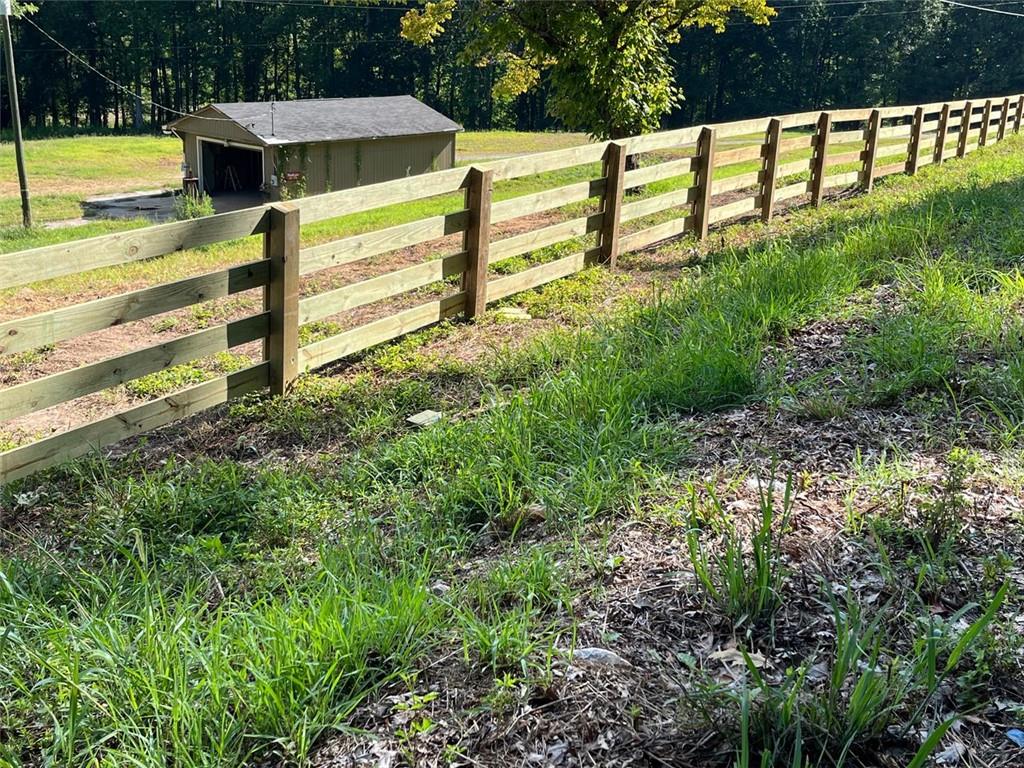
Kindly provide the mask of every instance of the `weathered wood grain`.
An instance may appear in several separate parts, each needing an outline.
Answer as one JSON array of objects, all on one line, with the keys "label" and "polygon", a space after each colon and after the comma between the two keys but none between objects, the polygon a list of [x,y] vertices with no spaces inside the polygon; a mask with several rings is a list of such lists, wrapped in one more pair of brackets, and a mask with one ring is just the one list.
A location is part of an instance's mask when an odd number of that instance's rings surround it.
[{"label": "weathered wood grain", "polygon": [[0,389],[0,420],[12,419],[128,382],[136,378],[228,350],[238,345],[264,338],[268,331],[268,314],[261,314],[174,339],[170,341],[16,385]]},{"label": "weathered wood grain", "polygon": [[184,307],[265,286],[269,275],[269,262],[257,261],[235,267],[148,288],[78,304],[0,323],[0,355],[15,353],[53,344],[103,329],[146,318]]},{"label": "weathered wood grain", "polygon": [[268,365],[264,362],[243,370],[181,391],[82,426],[0,454],[0,482],[6,483],[32,474],[41,470],[87,454],[118,441],[150,431],[266,387],[268,380]]},{"label": "weathered wood grain", "polygon": [[169,223],[0,255],[0,290],[111,266],[143,260],[218,242],[264,233],[268,224],[264,208],[253,208],[187,221]]}]

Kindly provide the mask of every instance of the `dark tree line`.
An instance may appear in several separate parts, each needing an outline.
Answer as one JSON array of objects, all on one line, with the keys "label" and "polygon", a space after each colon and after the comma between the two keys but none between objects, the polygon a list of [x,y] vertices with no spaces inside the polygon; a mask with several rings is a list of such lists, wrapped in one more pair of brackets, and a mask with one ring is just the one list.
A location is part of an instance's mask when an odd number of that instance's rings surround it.
[{"label": "dark tree line", "polygon": [[[456,12],[445,34],[434,44],[419,48],[400,38],[399,21],[408,5],[388,3],[363,4],[355,0],[262,2],[254,0],[37,0],[38,10],[28,18],[85,61],[88,67],[23,19],[15,20],[15,45],[24,121],[31,132],[83,129],[150,130],[207,102],[401,94],[412,93],[470,128],[515,128],[533,130],[554,127],[545,109],[546,84],[510,102],[495,99],[491,89],[500,72],[459,56],[468,43],[463,13]],[[721,34],[699,29],[686,32],[671,51],[685,100],[666,122],[675,125],[834,106],[922,102],[970,94],[1024,92],[1024,19],[947,6],[938,0],[843,0],[775,0],[778,14],[768,28],[738,20]],[[972,0],[976,3],[1024,11],[1024,5]],[[9,125],[6,91],[0,103],[4,128]],[[121,89],[89,69],[90,65],[120,85]]]}]

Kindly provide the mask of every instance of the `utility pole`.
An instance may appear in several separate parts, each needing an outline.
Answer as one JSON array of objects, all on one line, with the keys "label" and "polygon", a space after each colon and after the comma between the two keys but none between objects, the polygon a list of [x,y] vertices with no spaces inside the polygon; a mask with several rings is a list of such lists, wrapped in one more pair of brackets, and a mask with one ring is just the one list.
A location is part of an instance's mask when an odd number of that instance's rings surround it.
[{"label": "utility pole", "polygon": [[3,33],[10,107],[20,188],[23,222],[24,227],[28,228],[32,227],[32,219],[27,176],[25,166],[19,104],[13,50],[13,46],[10,22],[11,8],[11,0],[1,0],[0,5],[0,10],[2,14]]}]

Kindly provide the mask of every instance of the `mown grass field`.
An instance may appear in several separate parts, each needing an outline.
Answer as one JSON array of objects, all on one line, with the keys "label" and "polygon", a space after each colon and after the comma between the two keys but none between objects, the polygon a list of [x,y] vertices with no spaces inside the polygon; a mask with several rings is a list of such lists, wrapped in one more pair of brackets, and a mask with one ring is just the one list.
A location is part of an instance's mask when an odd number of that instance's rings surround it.
[{"label": "mown grass field", "polygon": [[[1004,734],[1024,718],[1022,520],[1024,393],[1024,141],[1017,137],[956,162],[880,183],[874,194],[795,213],[770,225],[734,226],[701,245],[686,238],[624,259],[618,274],[597,267],[516,299],[532,320],[492,313],[476,324],[449,323],[386,346],[332,372],[309,376],[284,400],[253,399],[166,432],[127,455],[84,461],[3,490],[0,536],[0,765],[192,766],[347,765],[360,758],[394,765],[647,764],[682,766],[859,766],[1019,765],[1021,751]],[[414,431],[404,418],[427,407],[444,412],[438,425]]]}]

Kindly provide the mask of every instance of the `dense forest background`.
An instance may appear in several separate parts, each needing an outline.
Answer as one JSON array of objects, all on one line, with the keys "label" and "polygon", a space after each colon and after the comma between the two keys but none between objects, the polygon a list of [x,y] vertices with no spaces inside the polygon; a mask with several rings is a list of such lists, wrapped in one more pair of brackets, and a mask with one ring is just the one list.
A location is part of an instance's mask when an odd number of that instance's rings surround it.
[{"label": "dense forest background", "polygon": [[[30,134],[91,130],[158,130],[160,125],[207,102],[403,94],[412,93],[471,129],[502,128],[537,130],[557,127],[545,111],[545,86],[509,102],[496,101],[490,90],[497,74],[493,66],[479,66],[459,56],[466,42],[465,8],[457,11],[448,31],[436,44],[421,49],[399,38],[399,20],[410,4],[307,0],[260,2],[256,0],[36,0],[37,11],[25,19],[14,19],[16,57],[23,117]],[[942,0],[776,0],[777,17],[765,28],[738,18],[722,35],[706,30],[687,31],[671,51],[684,100],[665,122],[670,126],[819,108],[932,101],[970,94],[1024,92],[1024,19],[945,4]],[[971,4],[1024,13],[1024,2],[971,0]],[[2,127],[10,125],[5,87],[0,102]]]}]

